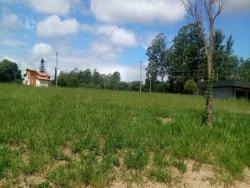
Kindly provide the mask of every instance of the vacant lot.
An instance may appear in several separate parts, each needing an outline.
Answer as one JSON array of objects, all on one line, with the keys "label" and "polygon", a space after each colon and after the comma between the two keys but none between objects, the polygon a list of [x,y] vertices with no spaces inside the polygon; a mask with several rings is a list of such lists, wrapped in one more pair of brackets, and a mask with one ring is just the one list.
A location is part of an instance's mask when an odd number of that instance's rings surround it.
[{"label": "vacant lot", "polygon": [[249,185],[244,178],[249,173],[250,161],[250,103],[245,101],[228,100],[224,101],[215,101],[215,127],[208,130],[203,124],[204,99],[201,97],[165,94],[144,94],[114,91],[96,90],[51,88],[47,89],[1,84],[0,89],[0,187],[26,186],[41,187],[82,187],[86,186],[101,187],[111,186],[116,187],[136,186],[153,187],[176,186],[183,187],[187,185],[208,186],[220,186],[235,183],[242,187]]}]

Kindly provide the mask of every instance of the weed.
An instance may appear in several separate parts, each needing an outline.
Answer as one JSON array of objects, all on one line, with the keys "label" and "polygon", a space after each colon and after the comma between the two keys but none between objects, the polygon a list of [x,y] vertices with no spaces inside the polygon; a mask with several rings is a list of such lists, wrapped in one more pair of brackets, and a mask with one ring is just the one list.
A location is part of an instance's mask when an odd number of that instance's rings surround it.
[{"label": "weed", "polygon": [[51,187],[48,181],[44,181],[46,182],[43,182],[37,185],[36,188],[50,188]]},{"label": "weed", "polygon": [[125,155],[125,156],[124,160],[127,167],[130,168],[139,170],[143,170],[143,169],[146,165],[148,160],[148,156],[145,150],[140,148],[139,149],[128,151]]},{"label": "weed", "polygon": [[173,179],[172,180],[172,176],[170,172],[171,171],[169,171],[165,169],[161,169],[158,168],[150,170],[149,175],[148,175],[150,179],[151,179],[157,182],[161,182],[166,184],[170,184],[171,183]]},{"label": "weed", "polygon": [[185,173],[187,168],[186,165],[183,160],[181,160],[173,159],[171,162],[172,165],[178,169],[181,173]]}]

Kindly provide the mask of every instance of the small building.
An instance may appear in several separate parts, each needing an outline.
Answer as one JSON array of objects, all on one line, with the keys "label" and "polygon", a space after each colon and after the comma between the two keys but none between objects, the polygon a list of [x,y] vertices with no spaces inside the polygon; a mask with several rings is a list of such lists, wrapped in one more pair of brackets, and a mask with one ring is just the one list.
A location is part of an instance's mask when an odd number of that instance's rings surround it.
[{"label": "small building", "polygon": [[[217,98],[224,99],[229,98],[242,99],[246,99],[250,100],[250,82],[242,81],[218,81],[220,82],[215,82],[213,85],[213,89],[214,97]],[[201,86],[203,93],[205,93],[206,87],[205,88],[203,84],[203,87]]]},{"label": "small building", "polygon": [[26,85],[30,85],[38,87],[49,87],[50,83],[50,78],[49,74],[45,72],[43,74],[42,72],[30,69],[27,69],[25,74],[24,75],[25,78],[24,79],[23,83]]}]

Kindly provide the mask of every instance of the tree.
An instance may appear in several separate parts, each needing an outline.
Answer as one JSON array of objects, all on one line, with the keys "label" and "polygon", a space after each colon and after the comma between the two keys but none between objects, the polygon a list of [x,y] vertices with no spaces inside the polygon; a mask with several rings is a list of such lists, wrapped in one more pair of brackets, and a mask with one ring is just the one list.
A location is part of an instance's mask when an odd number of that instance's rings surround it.
[{"label": "tree", "polygon": [[239,79],[245,81],[250,81],[250,57],[249,59],[245,61],[242,59],[240,64],[239,71]]},{"label": "tree", "polygon": [[121,78],[120,73],[118,72],[114,72],[110,77],[110,88],[113,89],[118,89],[119,87],[120,82]]},{"label": "tree", "polygon": [[17,64],[8,60],[5,59],[0,62],[0,82],[8,82],[19,81],[17,82],[21,81],[21,72],[18,68]]},{"label": "tree", "polygon": [[193,80],[188,80],[185,82],[184,89],[188,94],[194,94],[197,90],[197,85],[195,81]]},{"label": "tree", "polygon": [[90,85],[91,83],[92,77],[92,73],[90,69],[85,69],[87,70],[81,71],[79,72],[78,75],[79,84],[82,86]]},{"label": "tree", "polygon": [[167,69],[166,62],[166,53],[167,47],[166,42],[166,38],[164,34],[160,33],[161,34],[158,34],[152,42],[151,46],[147,49],[146,55],[148,56],[149,63],[147,69],[147,76],[146,74],[147,79],[151,79],[152,84],[153,88],[158,76],[160,77],[162,82],[163,82],[164,78],[166,75],[166,67]]},{"label": "tree", "polygon": [[67,73],[61,72],[60,73],[58,77],[58,85],[61,86],[67,86],[67,81],[68,77],[67,79]]},{"label": "tree", "polygon": [[193,23],[187,25],[180,29],[177,36],[173,39],[173,45],[171,49],[170,57],[171,57],[169,61],[171,62],[169,68],[170,71],[168,72],[169,76],[169,80],[173,80],[185,83],[186,80],[191,79],[197,81],[205,77],[204,71],[206,55],[205,51],[206,45],[203,39],[198,31],[199,23]]},{"label": "tree", "polygon": [[[214,25],[216,20],[221,13],[225,6],[228,0],[202,0],[204,1],[198,0],[183,0],[183,3],[190,16],[192,16],[195,21],[196,22],[201,24],[202,25],[206,25],[202,22],[204,22],[203,18],[206,18],[208,23],[209,29],[209,46],[207,50],[206,49],[207,57],[207,78],[208,82],[207,87],[206,108],[206,124],[209,128],[213,126],[213,69],[213,64],[214,42]],[[206,41],[205,37],[203,41]]]},{"label": "tree", "polygon": [[44,73],[45,71],[46,73],[45,62],[43,58],[42,58],[40,62],[40,72]]},{"label": "tree", "polygon": [[98,86],[98,87],[102,85],[103,83],[103,81],[100,73],[96,71],[98,70],[95,69],[93,73],[92,80],[93,85]]},{"label": "tree", "polygon": [[79,82],[78,75],[79,74],[73,71],[72,71],[67,75],[66,79],[67,77],[67,86],[70,87],[78,87],[80,83]]},{"label": "tree", "polygon": [[228,38],[225,44],[224,45],[225,36],[221,30],[217,30],[216,29],[214,38],[215,44],[213,58],[213,68],[215,71],[216,80],[218,81],[221,80],[228,80],[235,79],[234,72],[236,68],[237,70],[237,58],[234,57],[236,56],[232,56],[233,52],[232,48],[234,43],[233,40],[232,35]]}]

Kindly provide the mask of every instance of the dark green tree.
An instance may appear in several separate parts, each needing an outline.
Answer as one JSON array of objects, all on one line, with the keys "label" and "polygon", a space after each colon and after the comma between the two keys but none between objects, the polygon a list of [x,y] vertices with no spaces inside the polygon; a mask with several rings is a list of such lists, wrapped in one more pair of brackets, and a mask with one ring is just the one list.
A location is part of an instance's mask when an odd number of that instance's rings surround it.
[{"label": "dark green tree", "polygon": [[83,86],[90,85],[91,83],[92,77],[92,73],[90,69],[85,69],[87,70],[81,71],[79,72],[78,77],[80,85]]},{"label": "dark green tree", "polygon": [[68,81],[67,73],[61,72],[60,73],[58,77],[58,85],[61,86],[67,86],[67,79]]},{"label": "dark green tree", "polygon": [[237,59],[234,55],[233,57],[233,44],[234,44],[232,36],[229,36],[229,37],[225,43],[224,41],[226,37],[221,30],[217,30],[215,31],[214,42],[214,46],[213,61],[214,59],[213,67],[215,75],[215,78],[217,81],[222,80],[230,80],[235,79],[235,74],[234,76],[235,71],[237,68]]},{"label": "dark green tree", "polygon": [[67,75],[66,79],[67,77],[67,86],[70,87],[78,87],[80,84],[78,76],[78,73],[73,71],[72,71]]},{"label": "dark green tree", "polygon": [[43,58],[42,58],[40,62],[40,69],[39,67],[40,72],[44,73],[45,71],[46,73],[45,62]]},{"label": "dark green tree", "polygon": [[120,80],[121,82],[121,77],[119,72],[114,72],[110,77],[110,88],[113,89],[118,89],[119,88]]},{"label": "dark green tree", "polygon": [[187,25],[180,29],[178,35],[174,38],[172,47],[169,50],[170,61],[169,70],[168,75],[169,73],[169,78],[171,86],[170,87],[172,91],[179,92],[183,92],[184,83],[188,80],[194,80],[197,82],[206,77],[206,45],[202,36],[202,35],[206,35],[202,31],[201,26],[197,23],[193,23]]},{"label": "dark green tree", "polygon": [[250,58],[244,61],[242,58],[240,61],[241,62],[240,65],[238,73],[239,74],[238,77],[240,80],[246,81],[250,81]]},{"label": "dark green tree", "polygon": [[21,72],[18,68],[17,64],[11,61],[5,59],[5,60],[0,61],[0,82],[11,82],[15,81],[20,82],[21,80]]},{"label": "dark green tree", "polygon": [[93,72],[92,80],[92,84],[97,87],[101,87],[103,84],[103,80],[100,73],[98,72],[97,72],[96,68]]}]

